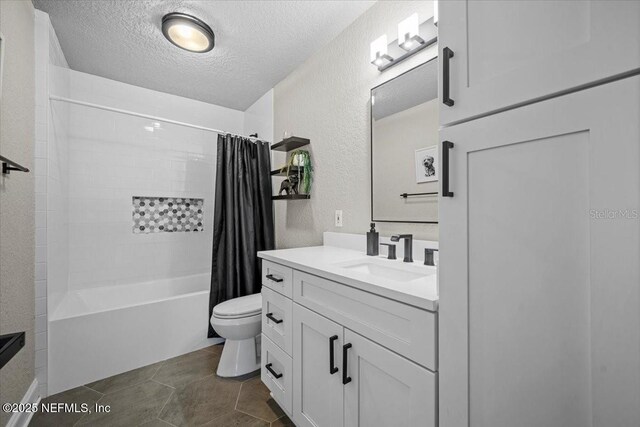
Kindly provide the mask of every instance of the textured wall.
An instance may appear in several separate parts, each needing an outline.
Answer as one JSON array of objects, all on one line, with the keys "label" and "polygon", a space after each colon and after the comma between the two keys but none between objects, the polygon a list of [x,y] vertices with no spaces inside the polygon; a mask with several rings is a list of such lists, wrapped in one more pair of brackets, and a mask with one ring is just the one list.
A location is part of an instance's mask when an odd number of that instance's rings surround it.
[{"label": "textured wall", "polygon": [[[275,139],[279,140],[285,130],[300,136],[310,138],[315,174],[311,201],[276,201],[276,235],[278,248],[322,244],[322,231],[338,231],[360,233],[367,231],[370,218],[370,142],[369,98],[371,88],[437,55],[436,47],[428,48],[406,61],[382,73],[369,63],[369,43],[386,32],[389,42],[397,37],[397,23],[416,11],[422,21],[433,15],[433,4],[429,1],[412,2],[379,2],[363,14],[329,44],[319,51],[275,87],[274,106],[274,125]],[[437,225],[379,223],[379,230],[386,235],[398,232],[410,232],[420,239],[438,240]],[[334,228],[334,212],[337,208],[344,211],[343,228]],[[278,156],[273,159],[276,166],[285,160]]]},{"label": "textured wall", "polygon": [[[26,345],[0,372],[0,402],[20,402],[34,378],[34,246],[35,210],[33,173],[12,172],[9,176],[0,176],[0,334],[26,330]],[[0,1],[0,29],[5,39],[4,70],[0,103],[0,154],[33,169],[35,128],[34,47],[34,11],[31,1],[6,1]],[[6,425],[10,415],[0,411],[0,425]]]}]

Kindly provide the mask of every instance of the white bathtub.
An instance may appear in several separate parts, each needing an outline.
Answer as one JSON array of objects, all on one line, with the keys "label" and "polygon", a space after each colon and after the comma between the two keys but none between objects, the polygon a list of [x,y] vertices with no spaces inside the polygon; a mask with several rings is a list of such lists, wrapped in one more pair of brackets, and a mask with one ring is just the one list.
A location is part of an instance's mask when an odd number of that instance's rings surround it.
[{"label": "white bathtub", "polygon": [[52,394],[94,381],[205,347],[223,341],[219,339],[207,339],[210,274],[200,274],[186,277],[127,285],[113,286],[68,292],[50,317],[49,326],[49,337],[48,392]]}]

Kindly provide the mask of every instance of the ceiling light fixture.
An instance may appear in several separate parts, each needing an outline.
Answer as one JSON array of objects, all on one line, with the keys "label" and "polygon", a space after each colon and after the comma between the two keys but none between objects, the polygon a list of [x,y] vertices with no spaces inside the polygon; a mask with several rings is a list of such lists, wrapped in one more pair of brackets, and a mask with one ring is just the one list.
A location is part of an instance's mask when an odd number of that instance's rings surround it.
[{"label": "ceiling light fixture", "polygon": [[215,44],[215,37],[213,32],[209,26],[201,20],[193,16],[182,13],[169,13],[162,18],[162,31],[165,37],[173,44],[178,47],[191,52],[203,53],[212,50]]}]

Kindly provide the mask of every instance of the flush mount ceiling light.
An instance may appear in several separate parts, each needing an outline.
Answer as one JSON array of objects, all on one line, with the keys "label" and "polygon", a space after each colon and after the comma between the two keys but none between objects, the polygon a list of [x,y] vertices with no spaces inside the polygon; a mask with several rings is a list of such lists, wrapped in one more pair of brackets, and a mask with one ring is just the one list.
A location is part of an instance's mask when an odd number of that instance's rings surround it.
[{"label": "flush mount ceiling light", "polygon": [[200,53],[208,52],[213,49],[215,42],[215,37],[213,32],[209,26],[201,20],[193,16],[182,13],[169,13],[162,18],[162,31],[165,37],[173,44],[178,47],[188,51]]}]

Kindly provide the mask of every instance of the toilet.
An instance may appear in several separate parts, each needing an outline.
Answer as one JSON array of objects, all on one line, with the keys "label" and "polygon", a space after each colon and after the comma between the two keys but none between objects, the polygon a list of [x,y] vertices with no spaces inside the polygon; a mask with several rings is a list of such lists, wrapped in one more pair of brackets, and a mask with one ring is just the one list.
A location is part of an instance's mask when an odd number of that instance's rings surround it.
[{"label": "toilet", "polygon": [[262,297],[260,293],[236,298],[221,303],[215,306],[210,321],[212,327],[220,336],[226,339],[217,370],[217,375],[221,377],[235,377],[244,375],[260,369],[260,349],[259,345],[261,328]]}]

